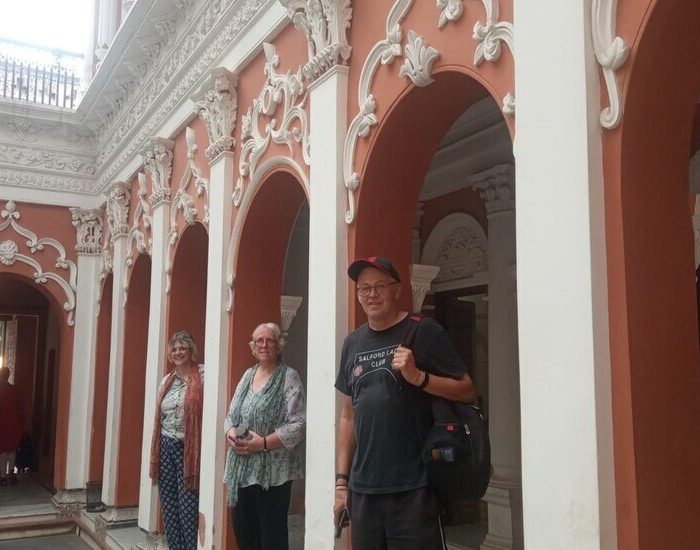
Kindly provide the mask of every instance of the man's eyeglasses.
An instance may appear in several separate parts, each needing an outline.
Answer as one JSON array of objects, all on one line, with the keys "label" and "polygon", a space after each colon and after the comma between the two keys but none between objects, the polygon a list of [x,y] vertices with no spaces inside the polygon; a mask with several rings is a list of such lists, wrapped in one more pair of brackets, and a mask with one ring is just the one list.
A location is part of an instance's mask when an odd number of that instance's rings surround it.
[{"label": "man's eyeglasses", "polygon": [[266,345],[269,347],[276,344],[276,340],[275,340],[271,338],[257,338],[254,342],[255,346],[259,347],[260,348]]},{"label": "man's eyeglasses", "polygon": [[397,282],[392,282],[390,283],[379,283],[373,286],[367,285],[357,286],[357,292],[358,296],[365,298],[371,295],[373,291],[378,295],[385,295],[390,286],[398,284]]}]

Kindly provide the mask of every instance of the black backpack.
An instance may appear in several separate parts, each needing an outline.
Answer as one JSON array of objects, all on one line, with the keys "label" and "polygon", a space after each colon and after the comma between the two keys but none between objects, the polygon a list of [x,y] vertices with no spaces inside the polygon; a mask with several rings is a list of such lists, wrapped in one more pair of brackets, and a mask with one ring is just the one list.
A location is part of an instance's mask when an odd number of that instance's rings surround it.
[{"label": "black backpack", "polygon": [[[483,497],[487,489],[491,473],[490,444],[486,416],[477,405],[450,401],[436,396],[431,396],[431,409],[433,421],[424,438],[423,453],[428,469],[429,481],[443,510],[443,524],[448,525],[460,525],[465,523],[464,512],[470,508],[472,502]],[[411,316],[411,323],[402,344],[404,347],[411,348],[420,319],[420,316]],[[416,416],[417,427],[419,431],[425,433],[424,429]]]}]

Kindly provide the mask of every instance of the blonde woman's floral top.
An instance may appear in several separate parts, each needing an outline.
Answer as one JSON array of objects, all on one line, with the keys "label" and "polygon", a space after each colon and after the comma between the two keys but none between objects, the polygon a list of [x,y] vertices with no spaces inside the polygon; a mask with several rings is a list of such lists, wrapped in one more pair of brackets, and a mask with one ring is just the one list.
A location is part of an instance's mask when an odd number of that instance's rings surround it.
[{"label": "blonde woman's floral top", "polygon": [[[168,392],[164,397],[161,404],[161,434],[172,439],[184,440],[185,435],[184,412],[184,403],[187,386],[186,379],[176,374],[173,382]],[[200,375],[203,381],[204,373],[204,365],[199,364],[199,369]],[[162,380],[160,384],[158,394],[159,394],[168,376],[167,374]]]}]

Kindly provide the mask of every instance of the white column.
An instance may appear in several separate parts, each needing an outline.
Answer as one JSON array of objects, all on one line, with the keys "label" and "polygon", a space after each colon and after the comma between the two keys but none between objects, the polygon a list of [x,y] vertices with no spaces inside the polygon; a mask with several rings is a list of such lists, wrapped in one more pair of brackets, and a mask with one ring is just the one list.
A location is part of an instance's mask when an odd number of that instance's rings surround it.
[{"label": "white column", "polygon": [[118,16],[119,4],[119,0],[99,0],[98,13],[97,36],[97,48],[95,52],[100,62],[102,61],[114,38],[117,32],[119,24]]},{"label": "white column", "polygon": [[228,288],[226,284],[226,259],[232,219],[232,197],[234,174],[234,159],[232,151],[223,151],[211,162],[209,194],[209,240],[207,274],[206,318],[205,331],[205,364],[200,483],[199,510],[204,522],[204,537],[200,531],[199,548],[223,548],[225,512],[223,474],[226,449],[223,424],[228,405],[228,375],[230,332],[230,318],[226,308],[228,301]]},{"label": "white column", "polygon": [[[521,389],[523,503],[525,548],[613,549],[617,547],[609,346],[599,86],[600,82],[591,39],[591,1],[541,0],[534,11],[530,1],[516,0],[514,6],[517,59],[515,66],[516,112],[515,124],[517,265],[518,269],[518,306]],[[543,32],[543,18],[552,22]]]},{"label": "white column", "polygon": [[488,334],[489,420],[493,472],[485,498],[488,505],[488,533],[481,550],[523,550],[520,425],[520,402],[518,360],[518,332],[516,290],[516,257],[513,165],[502,165],[470,177],[470,183],[481,195],[486,207],[488,219],[488,262],[489,266],[488,293]]},{"label": "white column", "polygon": [[111,332],[108,385],[105,445],[103,473],[102,501],[109,506],[115,504],[116,490],[116,477],[121,414],[123,361],[124,351],[125,312],[123,305],[123,293],[124,279],[126,274],[123,268],[127,251],[127,244],[129,200],[128,187],[122,183],[115,183],[110,191],[110,198],[107,204],[107,215],[113,249],[113,282]]},{"label": "white column", "polygon": [[77,240],[76,249],[78,253],[77,270],[77,287],[72,361],[66,475],[66,489],[84,488],[89,475],[90,451],[95,371],[95,360],[97,333],[96,313],[97,302],[100,289],[102,214],[101,210],[85,210],[73,207],[72,214],[73,223],[77,231]]},{"label": "white column", "polygon": [[335,457],[335,424],[336,412],[336,392],[334,384],[344,338],[347,333],[347,229],[344,219],[346,196],[342,178],[342,149],[347,127],[346,115],[348,70],[342,66],[335,66],[313,83],[310,89],[310,140],[314,145],[310,173],[309,272],[307,403],[306,482],[305,498],[306,504],[305,549],[333,548],[334,540],[332,511],[334,500]]},{"label": "white column", "polygon": [[158,496],[157,487],[153,485],[149,476],[150,464],[151,440],[154,427],[154,418],[159,384],[164,372],[166,354],[167,336],[165,332],[167,324],[166,312],[167,306],[165,261],[168,250],[168,240],[170,204],[166,198],[152,203],[151,218],[151,235],[152,239],[149,323],[146,364],[143,432],[141,454],[140,487],[138,517],[138,526],[147,531],[152,532],[158,528]]}]

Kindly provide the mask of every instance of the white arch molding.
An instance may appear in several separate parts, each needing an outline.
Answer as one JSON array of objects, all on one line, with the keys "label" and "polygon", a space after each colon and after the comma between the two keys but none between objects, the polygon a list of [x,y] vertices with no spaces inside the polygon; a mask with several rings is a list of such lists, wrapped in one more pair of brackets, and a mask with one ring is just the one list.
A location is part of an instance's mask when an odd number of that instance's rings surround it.
[{"label": "white arch molding", "polygon": [[457,212],[446,215],[438,222],[429,235],[423,248],[421,264],[440,266],[440,271],[433,284],[468,278],[488,271],[488,239],[485,231],[477,219],[471,215],[463,212]]},{"label": "white arch molding", "polygon": [[0,232],[10,227],[19,235],[26,239],[26,245],[32,255],[44,250],[45,245],[52,247],[58,254],[55,263],[55,268],[67,271],[67,278],[57,273],[44,271],[42,266],[34,257],[21,253],[18,245],[15,241],[7,239],[0,242],[0,263],[9,267],[18,261],[27,265],[34,269],[33,277],[36,284],[46,284],[50,279],[58,284],[66,296],[66,301],[63,305],[63,309],[68,313],[67,324],[73,327],[76,301],[77,285],[77,266],[72,260],[67,259],[65,247],[58,240],[48,237],[38,238],[36,234],[18,224],[20,214],[14,201],[9,200],[0,213],[0,219],[5,220],[0,223]]},{"label": "white arch molding", "polygon": [[236,263],[243,228],[251,205],[258,191],[269,174],[276,168],[286,168],[290,169],[302,185],[308,200],[310,196],[310,188],[308,178],[301,166],[293,158],[282,156],[277,156],[267,159],[258,166],[247,186],[238,210],[231,234],[226,262],[227,268],[226,282],[229,296],[226,308],[228,312],[233,311],[235,275],[234,267]]}]

